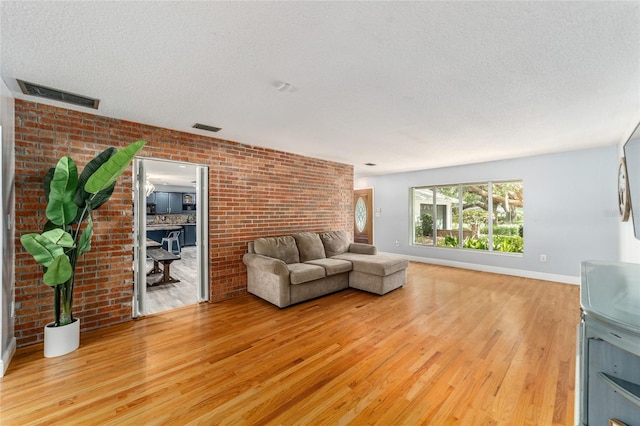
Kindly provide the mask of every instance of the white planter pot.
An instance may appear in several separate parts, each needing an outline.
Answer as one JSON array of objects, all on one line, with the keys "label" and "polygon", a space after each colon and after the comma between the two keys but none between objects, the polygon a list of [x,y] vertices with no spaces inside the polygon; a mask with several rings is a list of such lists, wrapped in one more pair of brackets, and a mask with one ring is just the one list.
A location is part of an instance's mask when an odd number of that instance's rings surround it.
[{"label": "white planter pot", "polygon": [[59,327],[50,327],[51,323],[44,327],[44,357],[55,357],[64,355],[74,351],[79,347],[80,333],[80,319],[76,318],[74,322],[65,326]]}]

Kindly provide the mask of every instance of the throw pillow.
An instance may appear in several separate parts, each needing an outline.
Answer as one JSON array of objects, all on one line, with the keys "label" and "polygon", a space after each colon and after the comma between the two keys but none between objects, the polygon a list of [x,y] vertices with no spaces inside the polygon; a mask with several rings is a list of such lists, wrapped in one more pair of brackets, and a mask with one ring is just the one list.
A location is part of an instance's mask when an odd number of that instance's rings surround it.
[{"label": "throw pillow", "polygon": [[325,258],[325,250],[322,242],[318,234],[311,232],[301,232],[303,233],[294,234],[300,256],[300,261],[304,263],[310,260],[322,259]]},{"label": "throw pillow", "polygon": [[292,236],[282,236],[280,237],[275,237],[259,238],[254,241],[254,250],[256,254],[279,259],[288,264],[296,263],[300,263],[299,254],[295,240]]},{"label": "throw pillow", "polygon": [[346,253],[349,249],[350,244],[350,240],[349,236],[346,231],[331,231],[325,232],[320,234],[320,238],[324,246],[326,255],[328,257],[332,257],[341,254]]}]

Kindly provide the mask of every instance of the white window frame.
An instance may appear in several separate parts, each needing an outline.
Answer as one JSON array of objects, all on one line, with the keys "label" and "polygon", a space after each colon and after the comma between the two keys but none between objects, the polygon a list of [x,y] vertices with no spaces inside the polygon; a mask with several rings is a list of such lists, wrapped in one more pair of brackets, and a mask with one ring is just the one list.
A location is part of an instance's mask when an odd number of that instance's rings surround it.
[{"label": "white window frame", "polygon": [[[442,249],[465,250],[486,253],[494,253],[504,255],[517,255],[521,256],[525,253],[519,252],[513,252],[494,250],[493,245],[494,234],[493,213],[493,188],[494,184],[520,182],[524,191],[524,179],[495,180],[449,184],[428,185],[411,187],[410,190],[410,237],[410,245],[417,247],[425,247]],[[463,247],[463,232],[464,228],[463,213],[463,187],[472,185],[487,185],[488,231],[488,245],[487,250]],[[438,203],[437,196],[439,188],[452,187],[458,186],[458,247],[444,246],[439,246],[437,236],[437,209]],[[416,243],[416,221],[415,217],[416,205],[415,191],[420,189],[427,190],[432,193],[432,210],[436,216],[433,221],[432,228],[433,239],[432,244],[422,244]],[[523,207],[523,217],[525,216]],[[523,247],[524,245],[524,235],[523,238]]]}]

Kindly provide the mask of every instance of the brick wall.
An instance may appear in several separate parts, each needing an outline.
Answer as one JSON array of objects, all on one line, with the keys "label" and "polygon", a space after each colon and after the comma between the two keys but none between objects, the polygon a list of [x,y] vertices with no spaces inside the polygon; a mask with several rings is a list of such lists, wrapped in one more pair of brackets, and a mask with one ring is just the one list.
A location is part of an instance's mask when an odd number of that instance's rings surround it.
[{"label": "brick wall", "polygon": [[[190,162],[209,166],[209,236],[211,299],[214,303],[246,294],[246,270],[242,260],[248,241],[261,236],[284,235],[299,231],[316,231],[342,229],[352,233],[353,226],[352,211],[353,172],[352,166],[196,135],[24,101],[16,99],[16,238],[27,232],[39,232],[46,221],[42,176],[64,155],[71,155],[80,170],[97,154],[110,146],[121,148],[140,138],[148,142],[139,156]],[[95,233],[91,251],[80,260],[77,279],[74,315],[81,318],[83,331],[131,320],[133,220],[132,201],[132,174],[129,170],[122,175],[110,200],[95,212]],[[52,289],[41,282],[41,268],[16,240],[16,335],[19,347],[42,341],[44,325],[52,320]]]}]

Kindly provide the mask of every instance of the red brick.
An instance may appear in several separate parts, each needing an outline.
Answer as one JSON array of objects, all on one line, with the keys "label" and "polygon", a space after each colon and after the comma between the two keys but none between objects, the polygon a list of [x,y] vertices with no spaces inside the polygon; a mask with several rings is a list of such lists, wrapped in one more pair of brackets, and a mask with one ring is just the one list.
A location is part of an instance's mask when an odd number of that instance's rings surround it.
[{"label": "red brick", "polygon": [[[139,156],[192,162],[209,166],[209,209],[210,295],[213,303],[246,294],[246,269],[241,259],[248,242],[258,237],[290,234],[299,231],[345,230],[351,233],[353,228],[352,210],[353,166],[346,165],[194,134],[180,132],[16,99],[16,301],[18,305],[15,328],[19,347],[42,341],[44,325],[52,321],[52,290],[41,282],[41,268],[24,250],[18,241],[21,234],[39,231],[47,220],[44,215],[45,201],[41,179],[63,154],[72,156],[80,171],[89,160],[110,146],[121,148],[138,139],[145,139],[147,144]],[[131,202],[132,175],[130,171],[122,175],[110,201],[95,213],[95,233],[92,248],[79,262],[74,315],[81,318],[83,331],[131,320],[131,305],[133,282],[131,249],[133,221]]]}]

